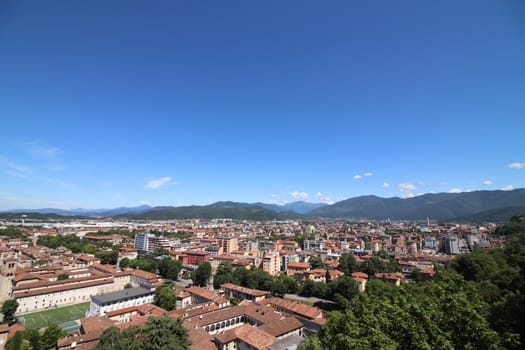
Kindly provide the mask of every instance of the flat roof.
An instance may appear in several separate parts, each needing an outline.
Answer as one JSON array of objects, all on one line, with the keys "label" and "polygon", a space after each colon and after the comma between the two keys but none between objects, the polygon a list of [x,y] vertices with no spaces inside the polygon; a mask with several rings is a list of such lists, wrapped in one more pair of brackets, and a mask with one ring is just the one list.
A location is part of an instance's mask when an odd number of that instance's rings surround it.
[{"label": "flat roof", "polygon": [[92,301],[98,304],[105,304],[138,297],[155,294],[155,292],[145,288],[139,287],[133,287],[135,288],[130,288],[118,291],[97,295],[92,295],[91,297]]}]

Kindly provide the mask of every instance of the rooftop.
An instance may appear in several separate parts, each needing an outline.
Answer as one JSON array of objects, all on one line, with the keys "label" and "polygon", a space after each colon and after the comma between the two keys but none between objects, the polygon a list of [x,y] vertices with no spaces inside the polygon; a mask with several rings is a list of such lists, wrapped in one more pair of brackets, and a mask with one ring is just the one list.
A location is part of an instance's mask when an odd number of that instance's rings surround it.
[{"label": "rooftop", "polygon": [[141,287],[135,287],[133,288],[125,289],[123,290],[109,293],[91,296],[92,301],[98,304],[103,304],[110,303],[126,299],[133,298],[141,297],[142,296],[153,295],[155,292]]}]

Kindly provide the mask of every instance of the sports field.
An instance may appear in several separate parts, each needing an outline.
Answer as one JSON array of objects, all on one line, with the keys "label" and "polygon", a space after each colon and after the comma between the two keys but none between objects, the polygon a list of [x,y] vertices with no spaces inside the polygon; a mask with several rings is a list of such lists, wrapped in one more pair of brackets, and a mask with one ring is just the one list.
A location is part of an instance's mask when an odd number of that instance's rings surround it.
[{"label": "sports field", "polygon": [[85,313],[89,306],[89,302],[87,303],[79,304],[60,308],[52,309],[34,313],[24,315],[18,317],[20,323],[25,324],[26,328],[39,329],[55,322],[58,325],[85,317]]}]

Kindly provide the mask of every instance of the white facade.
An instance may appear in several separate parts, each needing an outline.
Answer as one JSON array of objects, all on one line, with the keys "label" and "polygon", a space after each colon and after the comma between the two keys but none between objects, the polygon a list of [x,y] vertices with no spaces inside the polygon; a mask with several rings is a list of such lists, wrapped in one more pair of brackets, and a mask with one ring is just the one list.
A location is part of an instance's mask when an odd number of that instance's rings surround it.
[{"label": "white facade", "polygon": [[153,303],[155,292],[139,287],[138,287],[101,295],[92,296],[90,306],[90,316],[104,316],[109,312],[119,310],[130,307],[142,305],[148,303]]},{"label": "white facade", "polygon": [[15,294],[16,299],[19,304],[16,314],[34,312],[47,309],[88,302],[90,300],[90,296],[109,290],[113,285],[113,280],[109,280],[107,281],[102,281],[100,284],[83,287],[81,283],[72,289],[60,290],[49,290],[43,289],[38,291],[39,293],[29,292],[24,297],[24,292],[16,293]]}]

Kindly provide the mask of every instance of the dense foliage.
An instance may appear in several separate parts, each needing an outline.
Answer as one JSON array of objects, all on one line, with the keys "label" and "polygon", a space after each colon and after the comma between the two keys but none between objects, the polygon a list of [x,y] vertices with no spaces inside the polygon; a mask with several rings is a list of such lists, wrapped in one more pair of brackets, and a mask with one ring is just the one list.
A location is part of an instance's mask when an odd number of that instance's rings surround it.
[{"label": "dense foliage", "polygon": [[283,295],[286,293],[295,293],[297,290],[297,284],[295,280],[283,274],[276,277],[272,276],[267,272],[261,269],[253,268],[255,269],[248,270],[243,267],[239,267],[234,270],[228,262],[223,262],[219,264],[216,275],[214,278],[214,288],[220,288],[221,285],[225,283],[231,283],[254,289],[269,291],[276,295]]},{"label": "dense foliage", "polygon": [[354,272],[363,272],[371,276],[379,272],[399,272],[400,268],[398,264],[395,260],[391,258],[382,251],[371,258],[367,259],[364,263],[358,264],[354,256],[350,254],[346,253],[342,254],[339,264],[338,269],[348,275]]},{"label": "dense foliage", "polygon": [[71,250],[74,253],[80,253],[91,254],[100,259],[102,264],[117,264],[119,245],[114,245],[110,242],[102,242],[92,243],[82,239],[75,235],[59,235],[55,236],[49,235],[39,236],[37,241],[37,245],[44,246],[50,248],[55,249],[61,246]]},{"label": "dense foliage", "polygon": [[175,310],[176,304],[177,299],[174,291],[170,285],[162,285],[157,288],[154,299],[154,304],[162,308],[167,311]]},{"label": "dense foliage", "polygon": [[153,317],[143,326],[132,326],[121,331],[116,327],[111,327],[105,330],[94,350],[185,350],[190,348],[190,342],[187,334],[187,330],[183,327],[181,320],[173,320],[167,317]]},{"label": "dense foliage", "polygon": [[408,285],[396,287],[380,280],[371,281],[366,292],[347,298],[347,306],[341,311],[331,312],[327,323],[320,332],[317,339],[311,339],[308,343],[303,345],[303,349],[474,349],[495,349],[502,346],[502,341],[486,319],[487,307],[474,288],[457,275],[442,274],[436,281],[423,285]]},{"label": "dense foliage", "polygon": [[207,283],[212,274],[212,270],[211,265],[209,262],[202,262],[198,267],[191,275],[191,278],[196,286],[204,287]]},{"label": "dense foliage", "polygon": [[[427,283],[407,284],[397,287],[379,280],[370,280],[364,293],[340,294],[337,300],[342,309],[330,313],[326,324],[317,335],[311,337],[301,345],[301,349],[495,349],[522,349],[525,338],[525,323],[521,320],[525,310],[525,231],[508,235],[505,249],[475,250],[469,254],[460,255],[446,270],[438,273],[433,281]],[[300,292],[313,295],[333,292],[333,288],[307,281]],[[342,256],[340,268],[347,274],[360,268],[350,256]]]},{"label": "dense foliage", "polygon": [[178,276],[182,269],[182,264],[180,260],[174,260],[168,257],[167,257],[163,259],[158,263],[158,268],[159,274],[163,276],[163,277],[171,280],[175,280],[178,279]]},{"label": "dense foliage", "polygon": [[26,234],[23,233],[20,229],[12,227],[8,227],[4,229],[0,229],[0,237],[4,237],[8,239],[18,239],[26,241],[30,241]]},{"label": "dense foliage", "polygon": [[31,329],[26,329],[26,330],[17,332],[6,344],[5,349],[8,350],[49,350],[56,349],[57,340],[66,336],[68,333],[55,324],[50,324],[41,336],[37,330]]},{"label": "dense foliage", "polygon": [[152,254],[142,255],[135,259],[131,260],[127,258],[122,259],[119,265],[122,269],[126,268],[141,269],[141,270],[153,273],[158,273],[164,278],[172,280],[177,280],[178,276],[182,269],[182,264],[179,260],[175,260],[168,256],[164,255],[160,257],[161,250]]},{"label": "dense foliage", "polygon": [[10,299],[8,300],[7,300],[3,303],[1,308],[0,311],[3,315],[3,323],[7,323],[9,324],[13,322],[14,320],[14,315],[19,305],[17,301],[14,299]]},{"label": "dense foliage", "polygon": [[196,219],[206,219],[211,220],[217,218],[227,218],[239,220],[249,220],[260,221],[281,220],[302,218],[301,214],[289,212],[276,212],[257,206],[252,206],[239,208],[223,207],[201,206],[182,206],[180,207],[167,207],[155,208],[142,213],[134,214],[126,214],[114,216],[116,218],[125,218],[143,220]]}]

